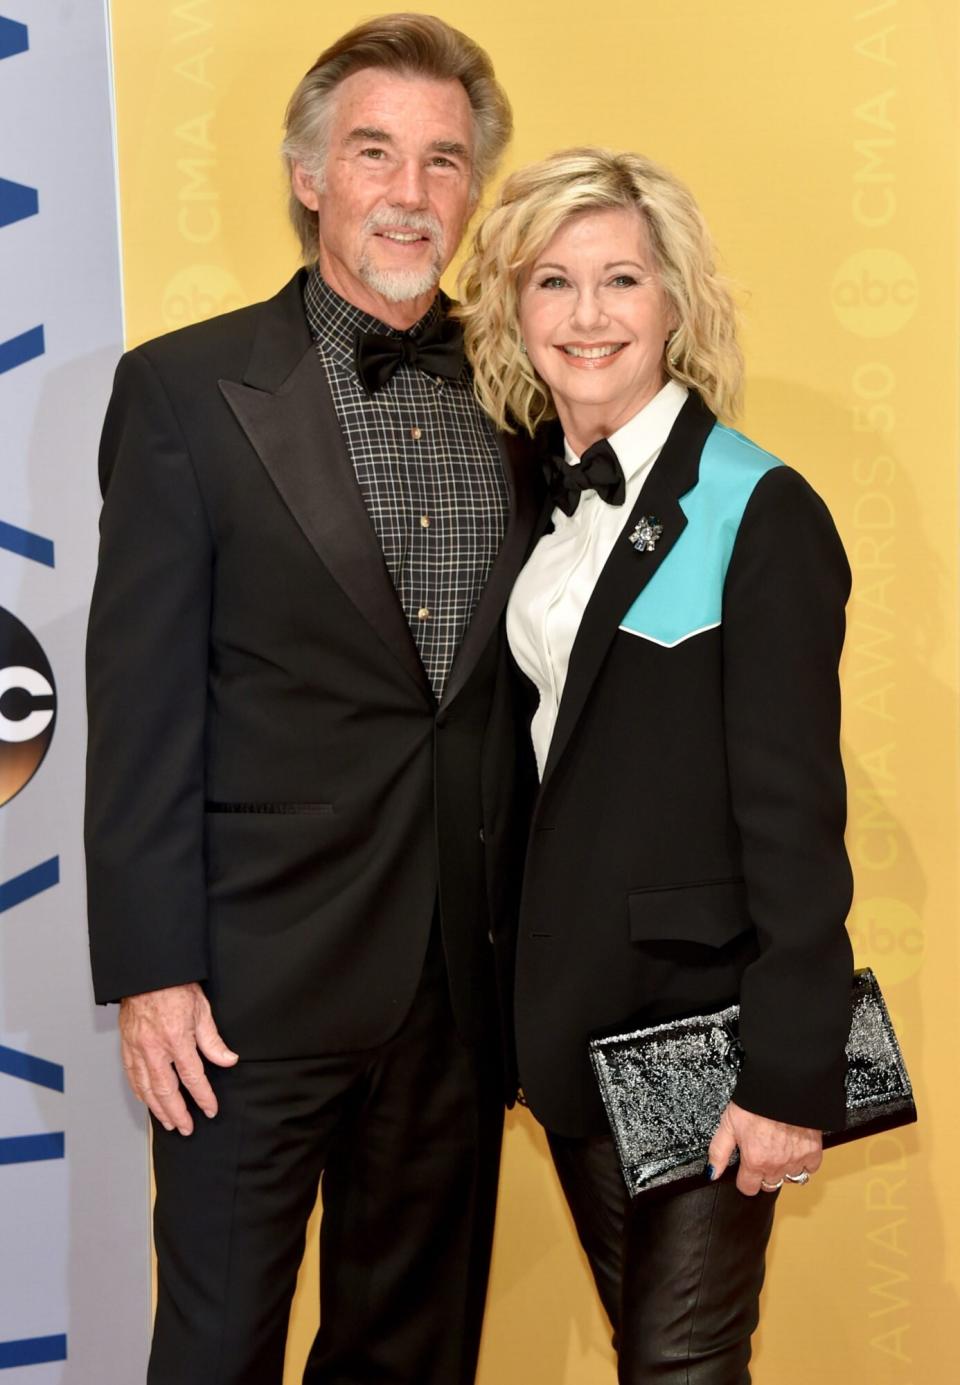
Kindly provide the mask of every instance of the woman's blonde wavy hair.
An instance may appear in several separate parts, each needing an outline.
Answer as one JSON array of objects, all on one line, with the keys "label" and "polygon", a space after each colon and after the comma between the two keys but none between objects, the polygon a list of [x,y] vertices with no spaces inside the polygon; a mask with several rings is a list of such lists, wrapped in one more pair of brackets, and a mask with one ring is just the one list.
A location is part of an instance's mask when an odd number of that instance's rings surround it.
[{"label": "woman's blonde wavy hair", "polygon": [[742,388],[743,360],[737,339],[736,307],[729,286],[716,270],[712,238],[691,192],[669,172],[644,156],[586,147],[563,151],[516,171],[505,181],[496,202],[475,232],[471,255],[460,274],[458,308],[479,401],[500,428],[513,432],[518,424],[532,434],[540,423],[556,415],[550,393],[523,351],[519,323],[519,296],[528,270],[562,225],[576,214],[605,209],[635,207],[646,221],[661,281],[680,322],[668,341],[664,364],[667,375],[698,392],[713,413],[728,421],[737,414]]}]

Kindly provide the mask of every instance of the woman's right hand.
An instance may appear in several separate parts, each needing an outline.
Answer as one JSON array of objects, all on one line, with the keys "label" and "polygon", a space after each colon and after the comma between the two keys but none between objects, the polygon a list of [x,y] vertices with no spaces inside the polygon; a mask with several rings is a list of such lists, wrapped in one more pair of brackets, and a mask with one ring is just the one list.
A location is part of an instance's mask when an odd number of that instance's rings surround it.
[{"label": "woman's right hand", "polygon": [[822,1163],[822,1131],[776,1121],[745,1110],[731,1101],[723,1112],[708,1152],[708,1176],[714,1180],[720,1177],[727,1167],[735,1149],[740,1151],[737,1188],[747,1196],[774,1191],[788,1178],[799,1182],[803,1173],[814,1174]]}]

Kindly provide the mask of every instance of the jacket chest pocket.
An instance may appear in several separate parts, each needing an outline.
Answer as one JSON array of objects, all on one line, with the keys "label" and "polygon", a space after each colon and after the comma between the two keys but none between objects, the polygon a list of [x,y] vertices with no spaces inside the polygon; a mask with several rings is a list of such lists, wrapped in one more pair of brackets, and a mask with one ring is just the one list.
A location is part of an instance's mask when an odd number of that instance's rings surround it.
[{"label": "jacket chest pocket", "polygon": [[629,936],[632,942],[691,942],[719,949],[753,927],[747,909],[745,884],[742,878],[726,878],[694,884],[636,890],[628,894]]}]

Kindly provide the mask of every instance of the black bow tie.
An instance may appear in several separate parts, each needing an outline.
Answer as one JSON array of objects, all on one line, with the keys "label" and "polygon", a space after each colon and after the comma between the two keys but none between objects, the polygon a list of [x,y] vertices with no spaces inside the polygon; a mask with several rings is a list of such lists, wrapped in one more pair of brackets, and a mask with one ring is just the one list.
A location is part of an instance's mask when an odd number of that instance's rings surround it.
[{"label": "black bow tie", "polygon": [[367,392],[372,394],[386,384],[400,366],[405,363],[431,374],[453,380],[459,377],[463,367],[464,355],[460,323],[441,315],[417,339],[407,336],[394,336],[357,330],[355,341],[355,364],[358,376]]},{"label": "black bow tie", "polygon": [[545,473],[553,503],[569,516],[576,511],[582,492],[593,488],[604,502],[617,506],[623,505],[626,494],[625,478],[619,461],[614,450],[606,439],[601,439],[585,451],[578,465],[569,464],[564,457],[552,457],[545,465]]}]

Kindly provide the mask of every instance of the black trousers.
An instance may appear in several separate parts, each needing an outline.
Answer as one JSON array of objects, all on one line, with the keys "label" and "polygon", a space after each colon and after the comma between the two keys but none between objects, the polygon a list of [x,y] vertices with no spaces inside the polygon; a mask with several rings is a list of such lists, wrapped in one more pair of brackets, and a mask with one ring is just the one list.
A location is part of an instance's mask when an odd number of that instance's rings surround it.
[{"label": "black trousers", "polygon": [[397,1035],[375,1052],[309,1059],[239,1062],[233,1070],[208,1066],[221,1109],[212,1122],[195,1111],[195,1133],[186,1139],[153,1123],[157,1194],[155,1225],[160,1290],[147,1385],[280,1385],[290,1307],[310,1215],[321,1176],[324,1206],[321,1230],[321,1322],[303,1379],[308,1385],[467,1385],[474,1380],[492,1237],[503,1113],[499,1056],[466,1049],[454,1030],[442,954],[435,928],[416,999]]},{"label": "black trousers", "polygon": [[552,1156],[602,1301],[613,1327],[620,1385],[749,1385],[750,1337],[758,1322],[758,1304],[777,1194],[743,1195],[737,1191],[733,1175],[681,1192],[655,1190],[630,1200],[611,1138],[568,1139],[547,1133]]}]

